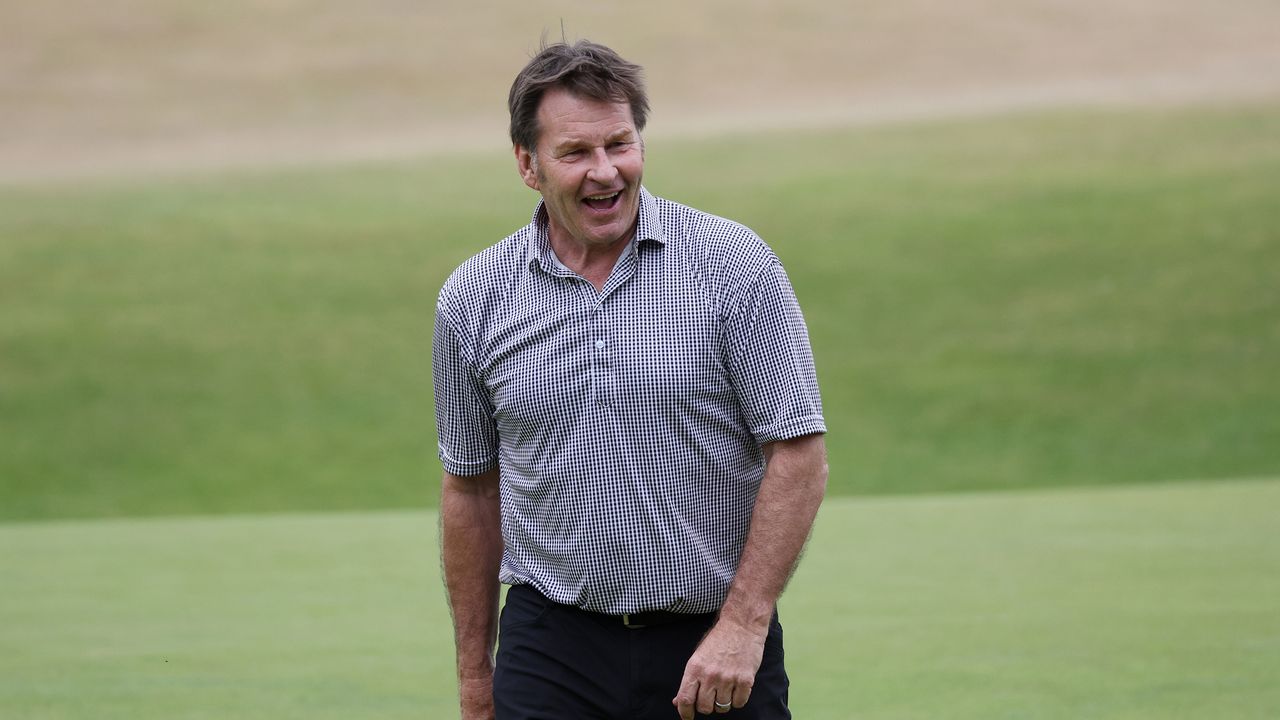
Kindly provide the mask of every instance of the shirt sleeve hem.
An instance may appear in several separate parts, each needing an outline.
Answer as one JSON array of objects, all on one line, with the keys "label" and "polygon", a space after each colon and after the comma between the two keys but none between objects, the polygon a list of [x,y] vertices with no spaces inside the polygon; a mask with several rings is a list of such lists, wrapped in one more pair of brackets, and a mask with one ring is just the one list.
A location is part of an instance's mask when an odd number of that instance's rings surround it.
[{"label": "shirt sleeve hem", "polygon": [[779,424],[766,427],[758,430],[753,433],[757,441],[762,445],[776,441],[793,439],[799,437],[815,434],[823,434],[827,432],[824,418],[819,415],[814,415],[795,419]]},{"label": "shirt sleeve hem", "polygon": [[496,459],[488,459],[479,461],[465,462],[447,458],[441,455],[440,459],[444,470],[452,475],[465,477],[483,474],[496,467]]}]

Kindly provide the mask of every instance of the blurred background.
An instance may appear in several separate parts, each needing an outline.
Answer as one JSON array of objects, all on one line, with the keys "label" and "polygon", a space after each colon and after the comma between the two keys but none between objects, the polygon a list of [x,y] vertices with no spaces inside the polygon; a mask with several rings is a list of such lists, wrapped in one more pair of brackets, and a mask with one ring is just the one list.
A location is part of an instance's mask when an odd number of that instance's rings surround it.
[{"label": "blurred background", "polygon": [[[795,277],[811,321],[832,431],[836,491],[858,493],[1251,476],[1280,467],[1277,383],[1276,215],[1273,206],[1276,101],[1280,96],[1280,6],[1267,2],[1061,2],[1054,0],[650,4],[367,2],[260,0],[227,3],[62,0],[49,4],[5,3],[0,30],[0,518],[22,518],[432,506],[437,483],[427,359],[435,290],[455,264],[524,223],[535,200],[512,173],[504,103],[511,78],[543,38],[598,39],[646,66],[654,109],[648,135],[650,189],[746,222],[773,244]],[[1251,162],[1261,174],[1225,182],[1215,175]]]},{"label": "blurred background", "polygon": [[649,189],[751,224],[785,259],[808,310],[831,423],[836,493],[862,493],[1233,477],[1273,473],[1280,464],[1277,384],[1275,208],[1275,105],[1280,96],[1280,6],[1260,1],[1017,1],[868,3],[514,4],[236,0],[225,3],[5,3],[0,48],[0,517],[14,518],[433,506],[436,479],[428,361],[434,294],[453,265],[524,223],[535,199],[517,182],[506,137],[506,89],[542,37],[602,40],[646,67],[654,110],[649,132]]},{"label": "blurred background", "polygon": [[456,264],[525,224],[537,198],[517,178],[505,127],[508,84],[543,38],[602,41],[645,67],[651,96],[645,182],[650,191],[750,225],[779,253],[797,289],[812,336],[830,431],[831,496],[787,603],[797,707],[805,717],[1274,717],[1280,661],[1280,543],[1273,528],[1280,498],[1280,4],[1269,0],[984,0],[455,3],[432,0],[0,1],[0,578],[0,715],[7,717],[448,717],[455,711],[448,618],[436,576],[433,530],[439,478],[429,378],[435,293]]},{"label": "blurred background", "polygon": [[318,0],[230,0],[224,3],[62,0],[42,4],[5,3],[0,31],[0,105],[4,110],[0,168],[9,180],[65,177],[382,157],[402,158],[437,151],[505,150],[505,98],[513,74],[538,46],[539,37],[599,38],[646,66],[655,110],[652,134],[722,133],[729,129],[810,127],[1076,104],[1203,102],[1272,97],[1279,83],[1275,3],[1256,0],[1197,2],[1017,0],[775,3],[711,1],[691,5],[661,2],[637,9],[616,3],[446,3],[429,0],[378,0],[356,4]]}]

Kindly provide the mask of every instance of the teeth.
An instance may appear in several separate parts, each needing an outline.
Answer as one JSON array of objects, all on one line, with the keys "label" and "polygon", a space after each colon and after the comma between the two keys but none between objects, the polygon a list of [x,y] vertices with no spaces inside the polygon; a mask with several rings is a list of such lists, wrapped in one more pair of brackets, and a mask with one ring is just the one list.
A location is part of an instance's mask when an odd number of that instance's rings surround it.
[{"label": "teeth", "polygon": [[620,194],[616,192],[610,194],[590,196],[587,197],[588,200],[603,200],[612,198]]}]

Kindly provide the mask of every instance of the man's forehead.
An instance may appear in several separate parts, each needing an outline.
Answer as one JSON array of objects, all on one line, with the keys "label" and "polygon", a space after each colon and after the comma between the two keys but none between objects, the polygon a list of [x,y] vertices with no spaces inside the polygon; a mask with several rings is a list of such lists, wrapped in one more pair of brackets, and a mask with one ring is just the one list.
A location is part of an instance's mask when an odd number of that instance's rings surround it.
[{"label": "man's forehead", "polygon": [[563,89],[547,91],[540,104],[538,112],[539,125],[546,131],[551,131],[557,134],[578,133],[595,135],[627,131],[635,133],[633,114],[629,103],[624,101],[597,100],[573,94]]}]

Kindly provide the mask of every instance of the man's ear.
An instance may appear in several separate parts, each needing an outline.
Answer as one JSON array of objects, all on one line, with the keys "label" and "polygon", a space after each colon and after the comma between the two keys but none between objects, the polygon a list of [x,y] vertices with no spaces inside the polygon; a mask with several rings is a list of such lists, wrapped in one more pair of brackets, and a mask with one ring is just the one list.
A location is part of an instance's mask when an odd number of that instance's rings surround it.
[{"label": "man's ear", "polygon": [[525,184],[532,189],[539,190],[539,185],[537,177],[536,162],[536,158],[533,152],[520,145],[514,145],[514,152],[517,163],[518,172]]}]

